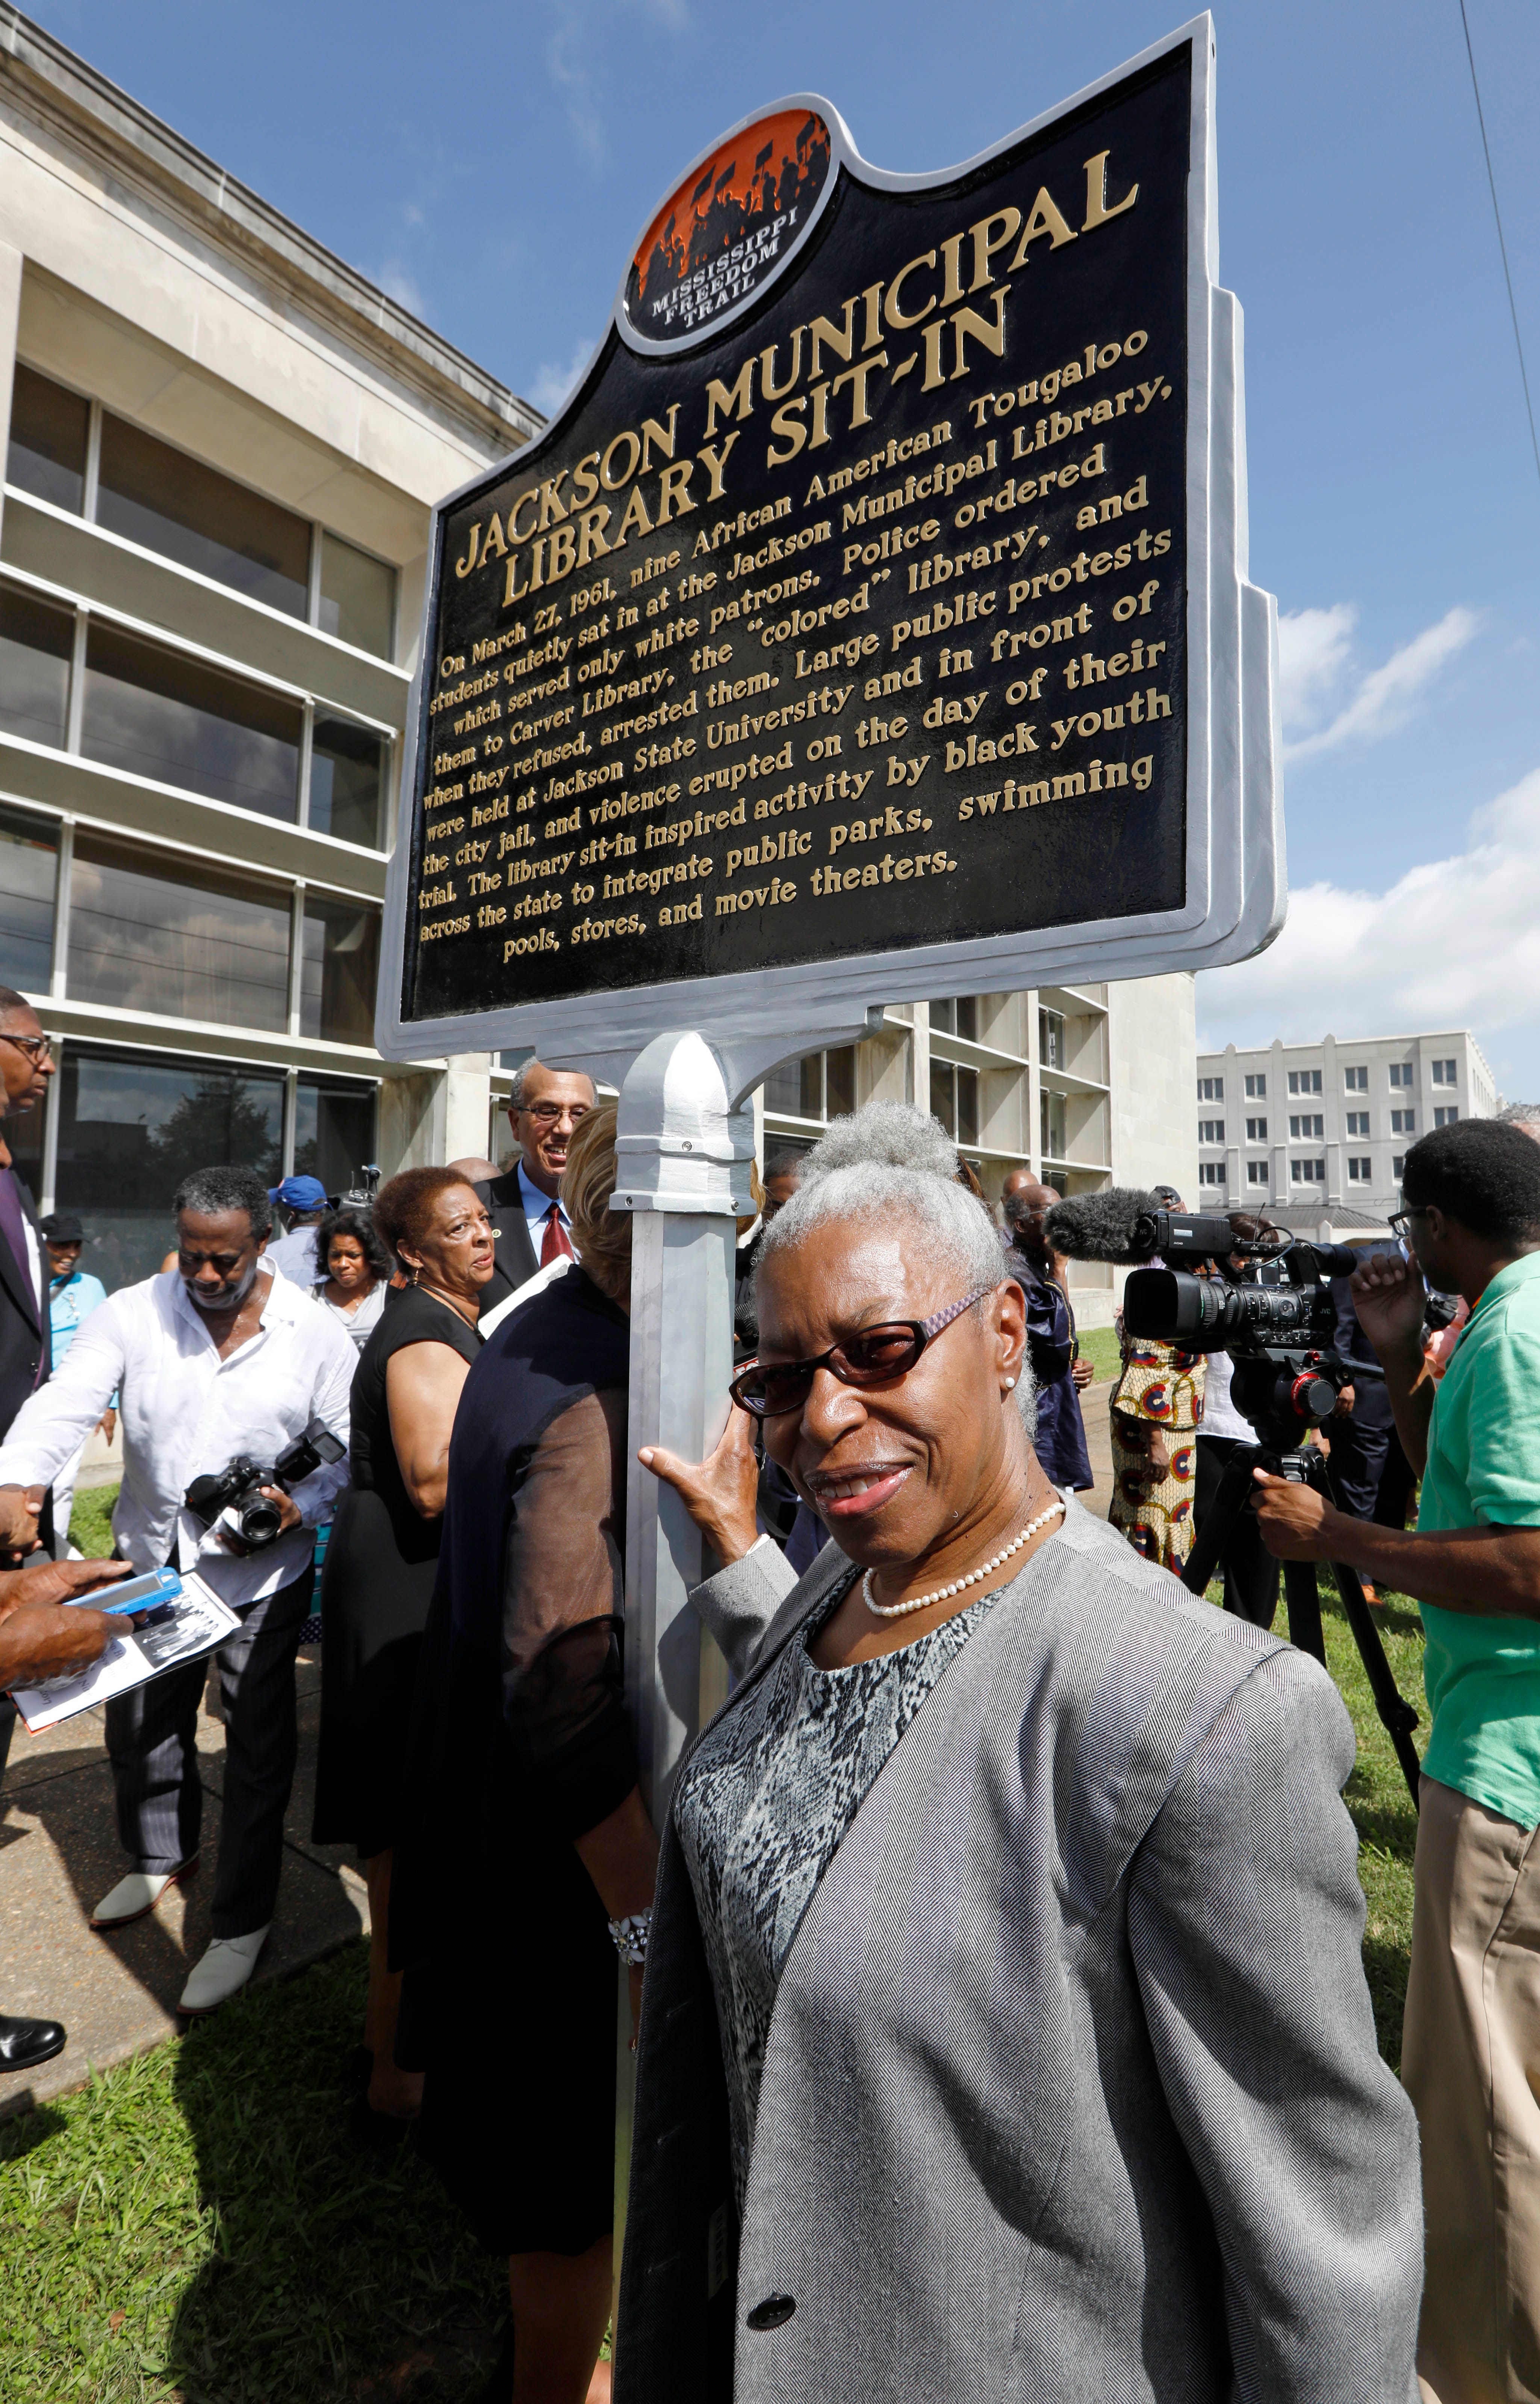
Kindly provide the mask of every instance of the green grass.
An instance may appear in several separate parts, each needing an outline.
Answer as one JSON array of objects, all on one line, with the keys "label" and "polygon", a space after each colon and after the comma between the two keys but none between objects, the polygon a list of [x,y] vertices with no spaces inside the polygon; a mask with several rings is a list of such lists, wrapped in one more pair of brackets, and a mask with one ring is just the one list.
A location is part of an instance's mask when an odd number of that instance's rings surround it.
[{"label": "green grass", "polygon": [[73,1502],[69,1532],[72,1543],[88,1559],[110,1558],[113,1544],[110,1521],[119,1490],[119,1485],[106,1485],[77,1491]]},{"label": "green grass", "polygon": [[1092,1362],[1098,1379],[1115,1378],[1119,1373],[1120,1362],[1119,1346],[1115,1329],[1108,1327],[1082,1328],[1078,1332],[1081,1355]]},{"label": "green grass", "polygon": [[0,2395],[13,2404],[322,2404],[322,2399],[377,2397],[396,2404],[458,2404],[484,2380],[506,2293],[505,2274],[472,2244],[457,2212],[411,2147],[361,2151],[347,2131],[352,2054],[361,2023],[366,1950],[360,1943],[289,1983],[256,1990],[182,2039],[95,2077],[86,2090],[0,2128]]},{"label": "green grass", "polygon": [[[1364,1953],[1381,2053],[1397,2069],[1411,1936],[1416,1815],[1396,1754],[1379,1719],[1351,1631],[1338,1604],[1325,1605],[1323,1572],[1323,1622],[1328,1665],[1352,1717],[1358,1740],[1356,1764],[1344,1794],[1360,1836],[1359,1871],[1367,1904]],[[1421,1715],[1413,1740],[1421,1754],[1427,1742],[1427,1710],[1422,1685],[1423,1635],[1416,1604],[1407,1597],[1390,1594],[1373,1615],[1400,1693]]]}]

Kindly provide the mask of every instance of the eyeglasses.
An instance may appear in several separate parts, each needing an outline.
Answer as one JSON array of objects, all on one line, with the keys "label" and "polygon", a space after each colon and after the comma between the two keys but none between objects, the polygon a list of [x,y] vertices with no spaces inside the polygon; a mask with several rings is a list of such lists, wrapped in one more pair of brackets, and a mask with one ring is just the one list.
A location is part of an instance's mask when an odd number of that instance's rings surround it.
[{"label": "eyeglasses", "polygon": [[729,1392],[738,1405],[760,1419],[789,1414],[805,1405],[819,1369],[826,1368],[844,1384],[861,1388],[892,1382],[911,1371],[930,1343],[947,1326],[995,1289],[984,1286],[922,1321],[886,1322],[845,1337],[819,1357],[795,1362],[749,1365],[730,1383]]},{"label": "eyeglasses", "polygon": [[518,1115],[533,1118],[545,1127],[553,1125],[565,1116],[569,1116],[575,1126],[588,1114],[589,1105],[570,1105],[553,1102],[539,1102],[525,1106]]},{"label": "eyeglasses", "polygon": [[1408,1265],[1417,1266],[1410,1242],[1410,1223],[1413,1218],[1426,1214],[1424,1210],[1410,1205],[1407,1209],[1391,1215],[1388,1222],[1390,1231],[1394,1238],[1403,1259]]},{"label": "eyeglasses", "polygon": [[0,1040],[22,1051],[35,1063],[54,1056],[54,1041],[46,1035],[31,1036],[16,1036],[0,1030]]}]

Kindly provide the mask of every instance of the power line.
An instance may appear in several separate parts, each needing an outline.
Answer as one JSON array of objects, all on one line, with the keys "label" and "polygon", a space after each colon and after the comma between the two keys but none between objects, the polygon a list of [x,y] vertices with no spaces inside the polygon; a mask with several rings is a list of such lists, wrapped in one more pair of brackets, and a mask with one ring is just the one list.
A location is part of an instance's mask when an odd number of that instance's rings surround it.
[{"label": "power line", "polygon": [[1460,0],[1460,8],[1502,259],[1536,468],[1540,475],[1540,439],[1536,433],[1536,425],[1496,188],[1490,146],[1482,107],[1465,0]]}]

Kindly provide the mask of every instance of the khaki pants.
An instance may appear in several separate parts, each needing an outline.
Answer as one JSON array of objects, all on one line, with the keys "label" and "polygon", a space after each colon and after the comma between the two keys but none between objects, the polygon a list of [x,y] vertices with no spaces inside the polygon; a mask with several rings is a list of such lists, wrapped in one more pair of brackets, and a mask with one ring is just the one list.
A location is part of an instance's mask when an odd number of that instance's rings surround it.
[{"label": "khaki pants", "polygon": [[1414,1936],[1404,2029],[1403,2079],[1416,2107],[1421,2131],[1427,2257],[1417,2369],[1424,2404],[1540,2404],[1540,1850],[1535,1835],[1424,1775],[1416,1853]]}]

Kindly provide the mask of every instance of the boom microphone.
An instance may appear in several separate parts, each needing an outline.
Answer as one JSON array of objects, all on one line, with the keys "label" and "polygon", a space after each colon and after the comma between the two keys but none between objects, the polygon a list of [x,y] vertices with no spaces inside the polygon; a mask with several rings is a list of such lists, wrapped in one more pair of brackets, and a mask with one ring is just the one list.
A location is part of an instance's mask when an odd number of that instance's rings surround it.
[{"label": "boom microphone", "polygon": [[1099,1192],[1072,1196],[1052,1205],[1044,1218],[1044,1233],[1052,1249],[1073,1259],[1127,1265],[1148,1262],[1157,1249],[1156,1225],[1162,1209],[1153,1192],[1113,1187]]}]

